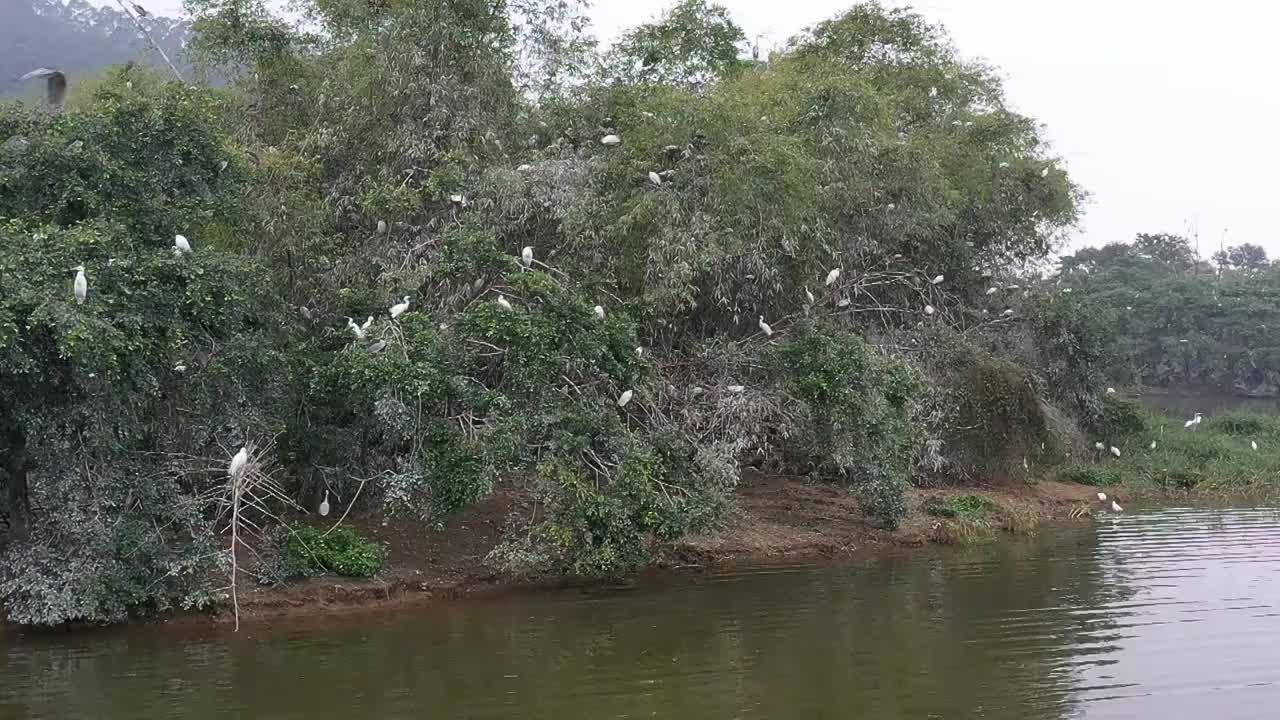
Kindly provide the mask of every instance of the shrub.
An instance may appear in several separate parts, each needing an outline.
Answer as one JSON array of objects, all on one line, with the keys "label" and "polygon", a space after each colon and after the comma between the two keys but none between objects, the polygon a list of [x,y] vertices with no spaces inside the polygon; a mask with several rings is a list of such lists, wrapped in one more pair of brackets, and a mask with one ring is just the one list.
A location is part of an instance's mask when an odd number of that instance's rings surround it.
[{"label": "shrub", "polygon": [[976,473],[985,478],[1003,479],[1022,470],[1024,461],[1041,459],[1053,442],[1032,377],[1026,369],[983,353],[975,353],[950,390],[955,404],[955,415],[948,419],[945,437],[951,460],[966,474]]},{"label": "shrub", "polygon": [[1109,465],[1092,465],[1078,464],[1066,467],[1060,471],[1060,477],[1065,481],[1091,486],[1106,487],[1120,484],[1122,476],[1119,470]]},{"label": "shrub", "polygon": [[923,509],[927,514],[937,517],[947,518],[970,517],[980,517],[997,510],[999,506],[987,497],[980,495],[964,495],[947,498],[937,497],[931,497],[924,502]]},{"label": "shrub", "polygon": [[804,403],[802,425],[807,427],[792,434],[789,440],[817,462],[838,468],[852,486],[858,488],[865,510],[885,527],[896,527],[906,515],[905,495],[924,434],[912,416],[922,385],[912,368],[900,360],[878,354],[857,335],[815,327],[801,330],[801,335],[780,345],[774,354],[774,366],[786,393]]},{"label": "shrub", "polygon": [[1098,435],[1108,441],[1118,443],[1121,439],[1149,432],[1149,423],[1147,414],[1137,402],[1112,395],[1104,395],[1102,402],[1102,416],[1097,428]]},{"label": "shrub", "polygon": [[290,575],[311,576],[328,573],[346,577],[366,578],[374,576],[383,567],[384,553],[377,544],[362,537],[352,528],[340,527],[327,533],[317,528],[301,527],[292,529],[288,537],[286,547],[286,566]]}]

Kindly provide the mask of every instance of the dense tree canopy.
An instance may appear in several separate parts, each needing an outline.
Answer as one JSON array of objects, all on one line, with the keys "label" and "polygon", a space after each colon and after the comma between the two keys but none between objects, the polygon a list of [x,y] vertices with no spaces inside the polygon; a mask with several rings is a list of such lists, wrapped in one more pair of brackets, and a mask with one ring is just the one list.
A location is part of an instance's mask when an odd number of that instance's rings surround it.
[{"label": "dense tree canopy", "polygon": [[[216,511],[200,499],[224,482],[229,449],[274,437],[276,473],[289,496],[308,506],[324,492],[361,501],[361,509],[438,524],[504,485],[531,501],[491,561],[512,571],[622,572],[643,562],[653,545],[714,525],[730,502],[741,462],[835,479],[859,493],[870,516],[887,527],[903,520],[905,487],[934,474],[1011,476],[1078,441],[1041,417],[1053,402],[1087,424],[1097,417],[1105,339],[1088,307],[1047,291],[1034,272],[1075,220],[1079,194],[1029,119],[1008,109],[995,71],[960,58],[942,30],[915,14],[867,3],[814,27],[768,59],[744,60],[743,33],[719,5],[689,0],[597,52],[576,3],[558,0],[308,0],[296,26],[255,0],[194,0],[197,57],[237,80],[225,92],[109,77],[91,99],[61,117],[8,108],[0,118],[0,213],[9,257],[0,263],[0,352],[8,510],[30,520],[30,538],[12,541],[0,564],[0,597],[22,622],[113,619],[128,611],[216,597]],[[41,569],[67,557],[115,557],[114,564],[46,577]],[[1001,435],[974,439],[965,425],[993,413]],[[1031,428],[1042,441],[1014,457],[1004,440]],[[75,304],[69,283],[81,263],[91,284],[85,304]],[[192,239],[194,254],[170,251],[176,233]],[[387,309],[408,297],[409,310],[392,318]]]}]

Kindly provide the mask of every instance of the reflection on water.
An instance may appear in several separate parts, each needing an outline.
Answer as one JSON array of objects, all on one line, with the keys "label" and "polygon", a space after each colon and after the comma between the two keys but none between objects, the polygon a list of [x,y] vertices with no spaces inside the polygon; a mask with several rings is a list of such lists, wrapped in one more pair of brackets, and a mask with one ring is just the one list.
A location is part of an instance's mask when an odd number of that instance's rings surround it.
[{"label": "reflection on water", "polygon": [[1147,394],[1140,397],[1142,404],[1153,410],[1173,417],[1190,419],[1197,411],[1207,417],[1230,412],[1269,415],[1280,415],[1280,398],[1252,398],[1212,393],[1182,393],[1168,392]]},{"label": "reflection on water", "polygon": [[0,647],[0,718],[253,718],[327,720],[450,718],[1086,718],[1265,717],[1280,705],[1280,625],[1275,578],[1280,566],[1280,517],[1268,510],[1170,510],[1043,532],[1037,538],[957,551],[922,550],[845,565],[780,567],[705,576],[644,580],[624,587],[552,593],[430,607],[393,617],[378,617],[180,637],[157,628],[21,639]]}]

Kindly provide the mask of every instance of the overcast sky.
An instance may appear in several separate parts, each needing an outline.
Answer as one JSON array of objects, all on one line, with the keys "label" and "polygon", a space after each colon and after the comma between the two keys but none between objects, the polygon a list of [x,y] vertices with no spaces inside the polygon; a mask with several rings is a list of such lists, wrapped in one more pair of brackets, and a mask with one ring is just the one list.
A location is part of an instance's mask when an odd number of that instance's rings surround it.
[{"label": "overcast sky", "polygon": [[[1198,228],[1202,253],[1209,256],[1225,237],[1227,245],[1250,242],[1265,246],[1272,257],[1280,257],[1280,234],[1266,209],[1277,206],[1280,187],[1273,174],[1280,165],[1280,95],[1276,83],[1276,46],[1280,39],[1280,4],[1262,0],[1070,0],[919,0],[910,3],[889,1],[885,4],[908,5],[947,27],[964,56],[984,59],[1001,69],[1013,107],[1040,120],[1073,178],[1092,194],[1075,246],[1131,239],[1136,232],[1184,232]],[[851,0],[720,0],[749,35],[764,34],[763,45],[780,44],[791,34],[851,6]],[[619,30],[650,19],[668,3],[639,0],[596,0],[593,15],[599,37],[612,38]],[[138,0],[151,11],[175,13],[181,0]]]}]

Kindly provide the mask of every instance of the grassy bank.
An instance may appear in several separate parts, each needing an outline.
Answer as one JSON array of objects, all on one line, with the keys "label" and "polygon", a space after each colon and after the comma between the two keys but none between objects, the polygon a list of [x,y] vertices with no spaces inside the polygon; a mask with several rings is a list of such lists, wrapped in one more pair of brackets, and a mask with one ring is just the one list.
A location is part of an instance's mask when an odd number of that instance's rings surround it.
[{"label": "grassy bank", "polygon": [[[1172,495],[1203,498],[1239,498],[1266,499],[1280,494],[1280,417],[1245,414],[1225,414],[1205,419],[1194,430],[1184,427],[1185,420],[1148,413],[1125,401],[1109,403],[1113,437],[1101,440],[1105,449],[1094,451],[1091,457],[1066,465],[1057,475],[1062,480],[1079,484],[1118,488],[1132,496],[1155,497]],[[1112,446],[1120,452],[1118,457],[1111,451]]]}]

